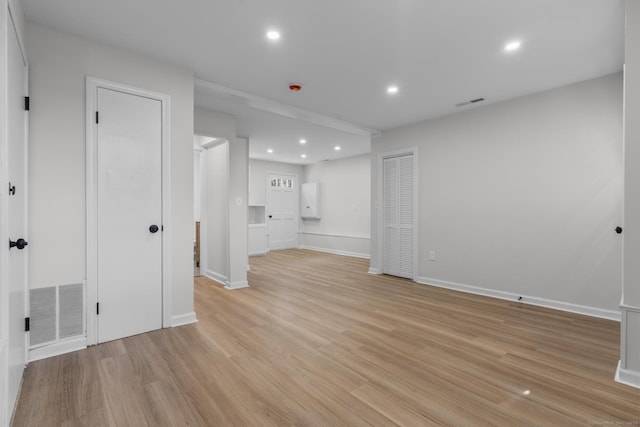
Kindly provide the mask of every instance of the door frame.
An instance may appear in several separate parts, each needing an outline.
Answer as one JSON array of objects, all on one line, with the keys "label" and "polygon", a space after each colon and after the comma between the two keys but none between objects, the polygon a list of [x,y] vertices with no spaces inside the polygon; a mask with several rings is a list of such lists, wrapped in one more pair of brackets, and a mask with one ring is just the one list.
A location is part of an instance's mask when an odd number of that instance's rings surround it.
[{"label": "door frame", "polygon": [[[207,158],[208,149],[230,142],[226,138],[216,137],[204,132],[194,132],[194,135],[212,138],[212,140],[204,143],[200,146],[201,178],[201,207],[200,212],[201,216],[200,221],[200,272],[202,276],[212,277],[208,273],[208,230],[209,226],[208,215],[208,176],[209,172]],[[229,240],[228,223],[227,225],[227,233],[225,237],[225,244],[228,251],[229,246]],[[229,268],[227,264],[227,277]]]},{"label": "door frame", "polygon": [[97,89],[101,88],[118,91],[127,94],[144,97],[160,101],[162,121],[161,130],[162,146],[161,150],[162,160],[162,236],[162,327],[166,328],[171,326],[171,293],[172,289],[171,274],[171,237],[172,233],[171,212],[171,168],[170,107],[170,95],[147,90],[90,76],[86,76],[86,220],[86,258],[87,274],[86,303],[86,323],[87,345],[98,344],[97,323],[97,314],[94,308],[98,302],[97,239],[97,201],[98,197],[97,186],[97,127],[95,121],[95,113],[97,109]]},{"label": "door frame", "polygon": [[[200,216],[200,237],[199,235],[200,243],[200,264],[199,266],[201,275],[203,275],[203,269],[202,250],[204,245],[202,240],[203,230],[202,231],[203,223],[203,212],[206,212],[203,206],[203,196],[206,194],[204,190],[204,185],[205,179],[203,178],[204,174],[203,168],[204,160],[204,154],[206,149],[201,146],[194,146],[193,152],[198,154],[198,160],[200,171],[200,183],[199,181],[200,189],[200,210],[198,213]],[[194,196],[195,198],[195,191]],[[194,227],[195,229],[195,222]],[[195,165],[195,159],[194,162]]]},{"label": "door frame", "polygon": [[296,227],[295,248],[300,247],[300,241],[299,237],[300,229],[299,207],[300,201],[300,189],[301,185],[299,177],[297,173],[278,172],[268,171],[266,172],[265,185],[266,190],[265,199],[266,204],[265,219],[267,225],[266,229],[267,233],[267,253],[272,250],[270,246],[271,229],[269,220],[270,200],[270,175],[275,175],[295,177],[297,187],[295,191],[295,221]]},{"label": "door frame", "polygon": [[370,273],[379,274],[384,274],[384,214],[384,159],[413,155],[414,178],[413,189],[413,227],[414,232],[413,253],[413,270],[411,279],[415,281],[418,276],[419,260],[419,228],[418,213],[419,215],[418,196],[419,173],[418,166],[418,147],[412,147],[404,149],[379,153],[377,159],[377,182],[376,225],[377,251],[376,264],[374,268],[370,269]]}]

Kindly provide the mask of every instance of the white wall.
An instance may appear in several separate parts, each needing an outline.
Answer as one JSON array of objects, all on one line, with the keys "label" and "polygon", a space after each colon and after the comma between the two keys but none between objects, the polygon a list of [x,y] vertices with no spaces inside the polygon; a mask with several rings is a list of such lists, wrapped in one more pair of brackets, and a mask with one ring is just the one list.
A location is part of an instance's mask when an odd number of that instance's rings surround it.
[{"label": "white wall", "polygon": [[228,164],[229,152],[229,142],[224,143],[210,148],[203,152],[206,163],[206,193],[205,198],[207,206],[207,221],[206,225],[207,241],[207,258],[205,274],[224,283],[228,280],[229,272],[229,230],[228,182],[229,168]]},{"label": "white wall", "polygon": [[30,134],[31,142],[30,171],[31,195],[30,201],[31,253],[30,279],[32,289],[59,284],[82,282],[86,278],[85,247],[85,80],[87,75],[167,94],[171,96],[171,182],[172,200],[171,215],[172,247],[172,313],[174,317],[193,314],[192,226],[193,222],[193,79],[192,72],[182,68],[50,29],[34,23],[27,23],[26,40],[30,56],[31,121]]},{"label": "white wall", "polygon": [[[377,158],[380,153],[410,147],[418,147],[419,189],[419,259],[417,275],[421,281],[447,286],[465,285],[486,289],[506,297],[523,296],[525,302],[556,301],[565,308],[611,317],[619,316],[621,245],[619,236],[612,231],[621,221],[622,181],[622,122],[622,75],[616,74],[387,131],[372,143],[372,249],[377,246]],[[373,249],[371,265],[378,268],[380,255]],[[427,252],[436,251],[436,261],[427,261]]]},{"label": "white wall", "polygon": [[370,201],[371,193],[370,154],[338,160],[322,162],[304,167],[304,177],[303,182],[320,182],[320,195],[319,202],[321,219],[302,219],[300,233],[300,242],[302,247],[342,254],[363,257],[370,257]]}]

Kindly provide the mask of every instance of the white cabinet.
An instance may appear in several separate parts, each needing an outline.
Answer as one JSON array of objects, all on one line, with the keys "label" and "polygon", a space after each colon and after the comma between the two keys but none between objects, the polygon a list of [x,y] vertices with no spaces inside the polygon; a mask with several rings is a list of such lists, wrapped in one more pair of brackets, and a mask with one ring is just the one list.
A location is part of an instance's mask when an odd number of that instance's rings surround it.
[{"label": "white cabinet", "polygon": [[300,199],[301,203],[300,208],[301,217],[304,219],[320,219],[319,202],[319,197],[320,183],[304,183],[301,187],[301,195]]},{"label": "white cabinet", "polygon": [[250,256],[266,254],[267,250],[266,221],[266,205],[248,205],[248,255]]}]

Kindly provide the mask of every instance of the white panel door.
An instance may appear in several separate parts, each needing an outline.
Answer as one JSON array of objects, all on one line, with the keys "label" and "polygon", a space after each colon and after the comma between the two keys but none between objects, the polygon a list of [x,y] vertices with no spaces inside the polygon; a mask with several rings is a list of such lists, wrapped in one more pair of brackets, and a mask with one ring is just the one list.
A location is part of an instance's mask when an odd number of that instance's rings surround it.
[{"label": "white panel door", "polygon": [[98,322],[98,343],[162,328],[162,101],[99,87],[97,93],[98,124],[97,129],[97,263],[98,277],[97,284],[99,309]]},{"label": "white panel door", "polygon": [[383,162],[383,224],[384,228],[383,243],[383,273],[408,278],[414,278],[414,206],[415,202],[414,181],[414,163],[413,154],[397,157],[385,158]]},{"label": "white panel door", "polygon": [[27,154],[25,97],[26,93],[26,67],[14,27],[9,19],[9,27],[7,36],[8,44],[7,90],[8,164],[7,176],[10,183],[8,199],[8,229],[12,247],[9,250],[8,270],[9,286],[8,301],[9,305],[8,362],[9,371],[8,380],[8,408],[9,414],[14,406],[26,361],[26,337],[25,330],[28,253],[27,218],[28,187],[26,162]]},{"label": "white panel door", "polygon": [[268,174],[267,187],[268,207],[267,223],[268,227],[268,246],[270,250],[296,248],[298,243],[298,196],[299,192],[296,175],[274,174]]}]

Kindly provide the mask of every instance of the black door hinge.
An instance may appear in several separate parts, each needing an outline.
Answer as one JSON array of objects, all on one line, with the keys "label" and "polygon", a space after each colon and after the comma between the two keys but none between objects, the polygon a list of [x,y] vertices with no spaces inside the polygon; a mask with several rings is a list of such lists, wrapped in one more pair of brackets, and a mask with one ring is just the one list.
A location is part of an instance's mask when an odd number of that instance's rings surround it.
[{"label": "black door hinge", "polygon": [[16,187],[9,182],[9,190],[8,194],[11,195],[15,195],[16,193]]},{"label": "black door hinge", "polygon": [[95,116],[95,123],[98,124],[99,122],[99,113],[100,112],[96,111]]},{"label": "black door hinge", "polygon": [[96,305],[96,313],[97,315],[101,314],[99,312],[99,302],[97,302]]},{"label": "black door hinge", "polygon": [[30,330],[30,319],[31,318],[27,317],[25,319],[25,332],[29,332]]},{"label": "black door hinge", "polygon": [[29,111],[30,109],[30,98],[29,96],[25,96],[24,99],[24,109],[25,111]]}]

